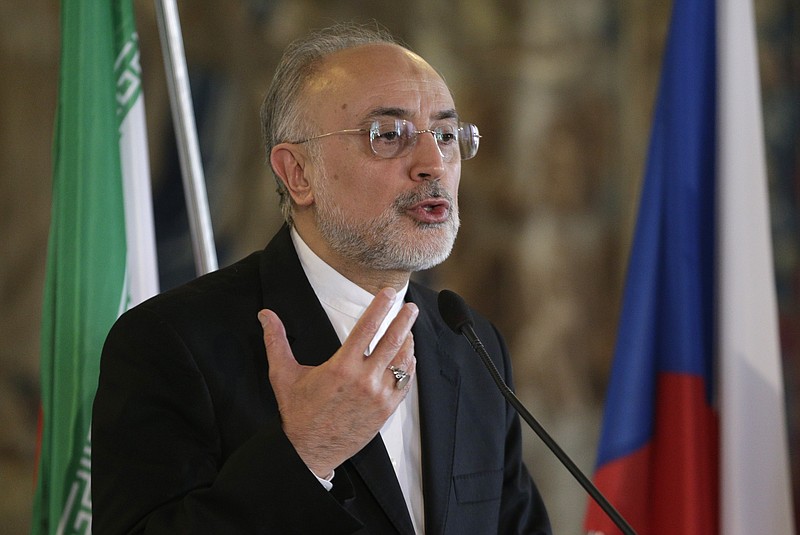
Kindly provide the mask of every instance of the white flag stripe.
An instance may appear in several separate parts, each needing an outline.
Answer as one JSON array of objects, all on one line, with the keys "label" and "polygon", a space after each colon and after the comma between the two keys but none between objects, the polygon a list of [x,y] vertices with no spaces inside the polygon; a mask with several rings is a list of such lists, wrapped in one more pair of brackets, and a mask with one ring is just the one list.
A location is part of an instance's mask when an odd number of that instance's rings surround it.
[{"label": "white flag stripe", "polygon": [[759,80],[753,12],[750,0],[718,0],[718,201],[719,353],[721,432],[721,533],[732,535],[767,533],[774,535],[794,535],[789,471],[784,391],[778,329]]},{"label": "white flag stripe", "polygon": [[129,299],[127,306],[131,307],[158,293],[158,273],[155,249],[148,152],[143,98],[141,93],[123,121],[121,129],[120,151],[125,207],[127,254],[127,283]]}]

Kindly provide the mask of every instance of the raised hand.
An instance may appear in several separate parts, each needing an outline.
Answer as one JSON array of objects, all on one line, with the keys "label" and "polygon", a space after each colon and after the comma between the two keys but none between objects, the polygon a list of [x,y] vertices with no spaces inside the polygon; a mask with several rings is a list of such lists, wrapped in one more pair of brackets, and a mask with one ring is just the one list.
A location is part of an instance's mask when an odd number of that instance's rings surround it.
[{"label": "raised hand", "polygon": [[262,325],[269,367],[269,378],[276,396],[284,431],[307,466],[319,477],[328,477],[334,469],[361,449],[373,438],[407,393],[408,387],[397,389],[395,376],[388,367],[393,366],[413,375],[415,368],[414,345],[411,330],[419,310],[412,302],[405,304],[369,356],[364,356],[396,297],[396,291],[386,287],[377,294],[338,351],[324,364],[314,367],[298,364],[289,346],[283,324],[273,311],[261,310],[257,316]]}]

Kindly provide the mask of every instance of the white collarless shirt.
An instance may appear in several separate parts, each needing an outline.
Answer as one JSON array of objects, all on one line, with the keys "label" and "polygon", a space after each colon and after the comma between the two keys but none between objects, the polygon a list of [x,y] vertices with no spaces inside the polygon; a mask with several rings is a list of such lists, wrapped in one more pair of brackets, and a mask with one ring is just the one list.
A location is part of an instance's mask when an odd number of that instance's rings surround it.
[{"label": "white collarless shirt", "polygon": [[[419,399],[415,373],[410,382],[410,389],[406,397],[381,428],[380,433],[393,466],[416,533],[424,534],[424,511],[421,472],[421,449],[419,425]],[[320,301],[340,341],[344,341],[374,296],[342,275],[317,256],[305,243],[293,227],[291,236],[302,267],[317,297]],[[398,292],[394,303],[369,346],[367,354],[371,354],[378,342],[402,307],[408,284]]]}]

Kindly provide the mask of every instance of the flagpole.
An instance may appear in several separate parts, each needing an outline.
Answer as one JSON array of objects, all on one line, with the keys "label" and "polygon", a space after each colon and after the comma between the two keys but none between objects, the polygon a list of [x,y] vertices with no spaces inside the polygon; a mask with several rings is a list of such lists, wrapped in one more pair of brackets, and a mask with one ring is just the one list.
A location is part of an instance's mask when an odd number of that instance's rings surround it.
[{"label": "flagpole", "polygon": [[218,265],[210,216],[195,121],[178,11],[175,0],[155,0],[156,12],[170,97],[173,120],[181,167],[197,275],[201,275],[217,269]]}]

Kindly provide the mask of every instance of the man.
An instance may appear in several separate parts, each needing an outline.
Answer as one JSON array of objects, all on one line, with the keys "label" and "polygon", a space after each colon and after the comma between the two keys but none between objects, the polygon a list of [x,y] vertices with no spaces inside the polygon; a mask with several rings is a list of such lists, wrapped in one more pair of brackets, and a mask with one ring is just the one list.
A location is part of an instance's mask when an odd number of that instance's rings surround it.
[{"label": "man", "polygon": [[[106,339],[93,418],[93,500],[95,533],[317,533],[426,534],[550,533],[545,507],[521,460],[520,424],[465,341],[448,330],[437,314],[435,293],[409,281],[411,273],[438,264],[449,255],[459,226],[457,197],[461,160],[474,156],[479,138],[474,125],[461,125],[450,92],[442,78],[422,59],[381,33],[351,26],[339,26],[289,46],[278,68],[262,111],[268,153],[287,222],[263,252],[148,301],[122,316]],[[484,318],[476,318],[477,328],[507,382],[512,378],[507,352],[501,337]]]}]

